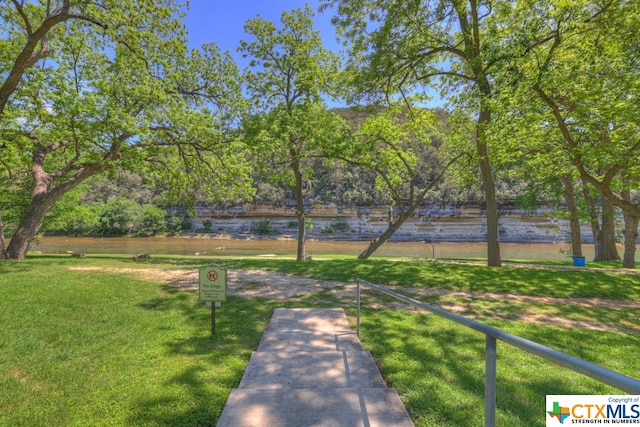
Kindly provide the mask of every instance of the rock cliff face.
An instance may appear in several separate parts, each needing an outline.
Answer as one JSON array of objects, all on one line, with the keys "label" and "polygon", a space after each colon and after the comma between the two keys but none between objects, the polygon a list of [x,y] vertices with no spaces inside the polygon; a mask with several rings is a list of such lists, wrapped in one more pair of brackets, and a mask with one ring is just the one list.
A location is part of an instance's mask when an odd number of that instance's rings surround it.
[{"label": "rock cliff face", "polygon": [[[429,204],[422,207],[395,233],[391,241],[461,242],[479,242],[487,240],[483,206],[479,204]],[[225,234],[242,238],[270,230],[277,236],[296,238],[297,230],[294,207],[285,205],[281,207],[245,204],[222,211],[201,207],[192,225],[194,229],[204,228],[204,224],[210,222],[214,235]],[[370,240],[380,235],[387,227],[390,220],[395,213],[387,207],[369,206],[340,207],[333,204],[315,204],[307,206],[307,214],[313,225],[307,236],[311,239],[358,240]],[[504,242],[523,243],[548,243],[570,241],[570,236],[567,221],[551,217],[552,207],[541,207],[533,212],[526,212],[512,204],[503,204],[500,208],[500,240]],[[590,229],[584,228],[582,235],[585,243],[589,243]]]}]

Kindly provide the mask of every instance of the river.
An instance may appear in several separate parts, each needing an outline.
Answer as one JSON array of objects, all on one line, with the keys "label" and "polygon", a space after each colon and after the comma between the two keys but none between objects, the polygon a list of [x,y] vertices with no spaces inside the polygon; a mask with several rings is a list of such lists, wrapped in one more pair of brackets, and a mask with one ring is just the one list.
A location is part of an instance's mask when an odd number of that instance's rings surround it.
[{"label": "river", "polygon": [[[295,256],[297,244],[296,240],[271,240],[251,239],[247,240],[227,239],[217,239],[206,237],[162,237],[140,238],[116,237],[108,238],[64,237],[40,237],[31,246],[31,252],[56,254],[73,252],[90,254],[111,253],[134,254],[141,253],[163,255],[199,255],[232,257],[247,255],[288,255]],[[373,255],[385,257],[431,258],[451,258],[455,259],[482,258],[486,259],[486,243],[459,243],[387,242]],[[501,255],[504,260],[570,261],[566,254],[570,249],[570,245],[557,243],[541,244],[501,243]],[[368,242],[322,241],[307,241],[307,254],[319,258],[328,254],[339,254],[356,256],[367,247]],[[583,251],[588,261],[593,258],[593,245],[583,245]],[[622,256],[622,247],[618,249]]]}]

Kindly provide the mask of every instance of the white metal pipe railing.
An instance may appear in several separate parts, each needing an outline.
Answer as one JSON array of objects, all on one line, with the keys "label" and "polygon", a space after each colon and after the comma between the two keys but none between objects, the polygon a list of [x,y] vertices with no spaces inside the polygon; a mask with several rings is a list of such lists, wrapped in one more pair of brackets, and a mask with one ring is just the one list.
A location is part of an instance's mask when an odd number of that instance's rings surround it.
[{"label": "white metal pipe railing", "polygon": [[362,279],[357,279],[356,316],[356,332],[359,337],[360,328],[361,284],[370,287],[395,298],[414,305],[467,327],[485,334],[486,338],[485,383],[485,427],[495,427],[496,395],[497,373],[496,367],[497,347],[497,339],[501,341],[548,360],[606,384],[631,394],[640,394],[640,380],[630,377],[558,351],[537,343],[467,318],[430,305],[366,281]]}]

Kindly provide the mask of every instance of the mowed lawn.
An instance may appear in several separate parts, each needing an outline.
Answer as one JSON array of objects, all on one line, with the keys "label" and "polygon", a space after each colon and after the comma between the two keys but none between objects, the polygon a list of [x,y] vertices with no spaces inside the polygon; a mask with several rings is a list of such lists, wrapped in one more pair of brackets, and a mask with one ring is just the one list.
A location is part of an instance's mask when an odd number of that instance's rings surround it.
[{"label": "mowed lawn", "polygon": [[[379,284],[563,298],[567,301],[577,298],[599,297],[640,303],[640,275],[602,271],[511,268],[491,269],[480,266],[410,261],[371,260],[363,261],[341,259],[298,263],[289,260],[173,258],[134,261],[126,256],[74,258],[58,256],[40,256],[21,261],[0,262],[0,426],[85,426],[89,425],[176,426],[215,425],[232,387],[237,387],[251,353],[257,346],[274,307],[343,306],[353,322],[354,302],[324,292],[293,301],[232,298],[216,311],[216,335],[211,337],[211,311],[197,300],[197,292],[178,290],[158,281],[131,274],[130,268],[196,269],[213,262],[230,269],[261,269],[352,283],[357,276]],[[397,389],[417,426],[475,426],[483,424],[484,336],[433,315],[402,308],[384,309],[389,298],[367,292],[361,327],[363,345],[372,352],[388,383]],[[636,378],[640,369],[640,335],[632,330],[640,328],[639,309],[586,307],[560,303],[543,304],[435,296],[423,298],[430,304],[452,303],[465,305],[478,320]],[[545,394],[621,394],[611,388],[503,344],[498,343],[498,425],[545,426]],[[631,332],[596,331],[511,320],[521,310],[581,320],[592,319],[609,326],[622,325]],[[78,266],[100,268],[96,270],[71,269]]]}]

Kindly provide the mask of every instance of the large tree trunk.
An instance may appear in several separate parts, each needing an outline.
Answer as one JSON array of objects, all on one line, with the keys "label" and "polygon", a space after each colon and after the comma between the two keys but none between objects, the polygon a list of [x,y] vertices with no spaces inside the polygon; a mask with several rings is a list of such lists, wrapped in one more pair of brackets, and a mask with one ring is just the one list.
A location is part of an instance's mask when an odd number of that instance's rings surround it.
[{"label": "large tree trunk", "polygon": [[27,251],[32,240],[36,235],[43,221],[45,215],[48,210],[55,202],[60,197],[50,193],[35,194],[28,210],[13,236],[7,249],[7,256],[11,259],[24,259]]},{"label": "large tree trunk", "polygon": [[470,68],[480,94],[479,114],[477,119],[475,140],[479,163],[485,195],[488,260],[488,266],[501,267],[501,260],[499,242],[499,220],[497,200],[495,186],[487,145],[487,128],[491,121],[491,112],[490,99],[492,95],[491,84],[486,72],[486,62],[489,58],[484,58],[482,46],[484,34],[481,23],[483,11],[478,1],[468,2],[459,1],[452,4],[457,14],[457,21],[463,36],[464,43],[460,44],[459,48],[463,49],[465,60]]},{"label": "large tree trunk", "polygon": [[47,147],[37,144],[33,157],[32,174],[34,182],[34,188],[31,203],[26,213],[13,236],[7,248],[7,257],[13,259],[21,259],[25,258],[28,247],[40,228],[46,213],[56,201],[86,179],[104,170],[105,166],[97,164],[86,165],[76,170],[74,174],[52,187],[54,177],[45,171],[44,162],[46,155],[55,149],[54,145]]},{"label": "large tree trunk", "polygon": [[573,183],[567,176],[563,175],[559,177],[564,189],[564,197],[570,217],[570,227],[572,247],[572,256],[582,256],[582,247],[580,223],[577,204],[573,187]]},{"label": "large tree trunk", "polygon": [[[625,227],[624,232],[624,244],[623,267],[633,269],[635,268],[635,262],[636,246],[638,235],[639,218],[628,214],[627,212],[624,212],[624,223]],[[629,202],[631,201],[630,190],[624,190],[623,195],[624,199]]]},{"label": "large tree trunk", "polygon": [[595,256],[593,261],[617,261],[621,259],[617,250],[615,238],[614,205],[610,200],[603,198],[602,200],[601,227],[600,232],[598,237],[599,239]]},{"label": "large tree trunk", "polygon": [[292,169],[294,173],[295,179],[296,214],[298,225],[297,258],[296,256],[297,261],[301,261],[306,259],[306,249],[305,245],[306,237],[306,230],[304,201],[303,188],[303,179],[299,163],[296,159],[292,163]]},{"label": "large tree trunk", "polygon": [[480,167],[485,195],[486,211],[487,242],[488,248],[488,266],[492,266],[497,267],[501,266],[501,259],[499,241],[499,222],[498,207],[494,181],[486,143],[486,127],[490,121],[490,109],[484,105],[481,109],[477,124],[477,134],[476,138],[477,152],[479,157]]},{"label": "large tree trunk", "polygon": [[5,243],[4,226],[2,216],[0,211],[0,259],[7,259],[7,255]]},{"label": "large tree trunk", "polygon": [[589,189],[583,182],[583,193],[587,209],[594,245],[594,252],[597,254],[599,251],[601,236],[601,229],[599,224],[597,211],[594,200]]},{"label": "large tree trunk", "polygon": [[636,244],[638,236],[638,230],[639,218],[624,213],[624,220],[625,225],[624,236],[625,239],[624,244],[623,268],[627,268],[634,269],[635,267]]}]

